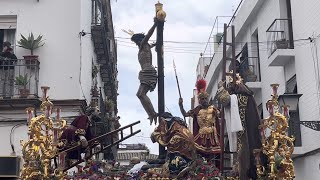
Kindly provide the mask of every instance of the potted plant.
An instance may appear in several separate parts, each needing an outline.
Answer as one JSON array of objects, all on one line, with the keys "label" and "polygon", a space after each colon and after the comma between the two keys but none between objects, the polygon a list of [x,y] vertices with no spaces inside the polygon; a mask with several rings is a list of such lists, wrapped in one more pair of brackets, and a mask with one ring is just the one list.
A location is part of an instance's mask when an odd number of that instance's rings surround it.
[{"label": "potted plant", "polygon": [[287,49],[288,47],[288,41],[287,40],[283,38],[283,39],[276,40],[275,44],[276,42],[276,49]]},{"label": "potted plant", "polygon": [[248,69],[246,73],[246,79],[245,77],[246,81],[247,82],[256,82],[257,78],[257,75],[254,74],[252,70]]},{"label": "potted plant", "polygon": [[33,54],[34,50],[38,48],[43,46],[44,44],[43,40],[42,39],[42,35],[39,35],[36,39],[34,36],[32,32],[31,32],[27,38],[21,34],[21,39],[17,42],[19,45],[19,47],[30,50],[30,55],[27,55],[23,56],[25,60],[26,64],[36,64],[38,61],[38,55],[35,55]]},{"label": "potted plant", "polygon": [[27,89],[27,84],[29,83],[31,76],[29,78],[28,74],[24,74],[26,75],[21,75],[17,76],[15,80],[15,84],[18,85],[19,93],[21,98],[25,98],[29,96],[30,91],[31,90]]},{"label": "potted plant", "polygon": [[96,78],[99,71],[99,66],[97,65],[92,65],[92,79]]},{"label": "potted plant", "polygon": [[100,94],[98,88],[97,89],[97,84],[95,83],[91,88],[91,93],[92,97],[99,97]]},{"label": "potted plant", "polygon": [[114,109],[114,102],[110,99],[109,99],[105,101],[105,107],[107,112],[112,112]]}]

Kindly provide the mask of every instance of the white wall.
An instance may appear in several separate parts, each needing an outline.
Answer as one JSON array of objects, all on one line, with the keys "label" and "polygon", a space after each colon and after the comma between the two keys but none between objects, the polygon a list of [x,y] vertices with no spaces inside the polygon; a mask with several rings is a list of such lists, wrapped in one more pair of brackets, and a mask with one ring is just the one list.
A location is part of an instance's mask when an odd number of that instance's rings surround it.
[{"label": "white wall", "polygon": [[[1,139],[0,142],[1,146],[0,151],[0,156],[4,156],[9,155],[12,151],[11,152],[10,141],[10,132],[13,126],[19,124],[24,123],[26,124],[27,115],[25,111],[26,110],[17,110],[13,111],[8,110],[4,111],[0,111],[0,116],[1,114],[0,121],[0,135]],[[21,155],[21,149],[20,140],[27,140],[27,137],[28,129],[26,125],[22,126],[20,126],[15,129],[12,136],[13,138],[13,143],[17,155]],[[68,120],[67,117],[79,116],[79,107],[70,106],[68,107],[63,107],[61,113],[61,117],[66,120]],[[15,120],[25,120],[21,122],[10,122],[10,120],[10,119]],[[38,109],[36,110],[38,116],[43,113]],[[56,115],[54,111],[51,117],[55,117]],[[9,122],[2,122],[4,121],[9,121]]]},{"label": "white wall", "polygon": [[[303,94],[300,99],[299,108],[301,121],[312,121],[320,119],[319,110],[319,98],[316,97],[318,92],[316,86],[319,81],[320,77],[316,78],[315,73],[315,67],[312,55],[316,58],[315,50],[320,50],[320,39],[316,38],[316,47],[313,47],[314,43],[308,43],[308,41],[296,41],[294,49],[296,54],[295,57],[295,61],[298,90],[298,94]],[[320,5],[320,1],[317,0],[297,1],[292,0],[291,3],[292,7],[293,29],[293,35],[294,39],[299,39],[311,37],[316,36],[320,34],[320,10],[319,12]],[[301,125],[302,142],[303,146],[303,151],[306,152],[320,147],[320,141],[313,141],[313,139],[320,139],[320,132],[314,131]]]},{"label": "white wall", "polygon": [[[17,15],[17,30],[16,37],[18,41],[20,38],[20,33],[26,35],[32,31],[35,35],[42,34],[46,44],[42,47],[34,51],[34,54],[39,55],[40,66],[39,91],[40,92],[40,86],[46,85],[51,87],[50,97],[54,99],[78,99],[83,97],[79,91],[79,74],[80,64],[79,60],[80,54],[80,44],[78,35],[81,29],[80,22],[80,1],[76,0],[57,0],[53,1],[49,0],[32,1],[18,0],[0,0],[0,15]],[[23,55],[28,55],[30,52],[18,47],[17,46],[16,51],[18,58],[22,58]]]},{"label": "white wall", "polygon": [[301,180],[319,180],[320,174],[320,154],[318,151],[318,153],[313,155],[297,159],[298,160],[294,160],[294,165],[296,178],[294,179]]},{"label": "white wall", "polygon": [[[81,58],[79,58],[79,64],[81,60],[81,85],[83,90],[83,95],[81,88],[78,90],[80,90],[80,94],[85,96],[85,98],[89,101],[86,103],[89,103],[91,98],[90,92],[91,93],[90,89],[93,84],[91,78],[92,68],[92,60],[96,66],[97,62],[96,57],[96,55],[94,52],[94,45],[93,43],[91,34],[87,34],[79,39],[79,44],[81,40]],[[92,2],[91,0],[81,0],[81,6],[80,27],[80,31],[84,30],[84,32],[91,33],[91,26],[92,10],[91,6]],[[98,79],[98,88],[103,86],[101,82],[100,74],[97,75]]]},{"label": "white wall", "polygon": [[[1,123],[0,128],[0,136],[2,139],[1,141],[0,156],[7,156],[11,154],[12,152],[10,144],[10,133],[13,126],[21,123]],[[15,150],[15,151],[18,156],[22,156],[21,153],[22,147],[21,149],[20,140],[22,140],[26,141],[28,137],[27,134],[27,129],[28,129],[26,125],[24,125],[16,128],[12,136],[12,140]]]}]

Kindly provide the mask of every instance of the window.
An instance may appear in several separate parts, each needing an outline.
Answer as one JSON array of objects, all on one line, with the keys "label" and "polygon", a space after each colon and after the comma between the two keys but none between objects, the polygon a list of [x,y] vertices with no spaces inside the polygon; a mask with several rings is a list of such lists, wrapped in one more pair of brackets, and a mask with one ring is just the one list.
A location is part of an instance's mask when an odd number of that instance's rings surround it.
[{"label": "window", "polygon": [[289,79],[286,83],[286,91],[284,92],[288,93],[297,94],[297,86],[296,75],[295,75]]},{"label": "window", "polygon": [[3,15],[5,16],[0,16],[0,49],[2,52],[2,46],[3,42],[8,41],[12,44],[13,47],[11,48],[15,49],[15,38],[16,28],[17,20],[17,16],[9,16]]}]

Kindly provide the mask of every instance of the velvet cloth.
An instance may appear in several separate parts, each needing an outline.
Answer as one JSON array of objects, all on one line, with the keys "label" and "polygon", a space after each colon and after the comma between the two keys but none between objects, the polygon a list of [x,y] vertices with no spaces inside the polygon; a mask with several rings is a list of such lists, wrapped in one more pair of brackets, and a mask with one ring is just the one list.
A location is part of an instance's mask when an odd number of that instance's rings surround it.
[{"label": "velvet cloth", "polygon": [[[86,139],[88,141],[93,138],[91,132],[90,127],[89,129],[90,121],[87,115],[80,115],[82,116],[78,116],[63,132],[60,138],[60,141],[61,139],[63,143],[62,148],[62,150],[65,150],[74,146],[78,144],[79,141],[80,143],[80,136],[84,136]],[[78,159],[80,155],[78,151],[76,150],[68,153],[67,157],[70,159]],[[84,152],[86,148],[82,148],[80,152]]]},{"label": "velvet cloth", "polygon": [[169,153],[178,153],[187,158],[190,160],[195,158],[195,156],[194,138],[192,134],[188,129],[185,124],[183,120],[179,118],[173,117],[170,121],[166,121],[162,119],[161,119],[159,124],[152,134],[153,139],[161,145],[167,147],[168,154]]},{"label": "velvet cloth", "polygon": [[168,119],[161,118],[159,125],[154,131],[151,136],[153,140],[157,142],[161,145],[167,147],[167,155],[166,159],[170,173],[171,174],[178,174],[182,171],[190,167],[196,157],[196,152],[194,144],[194,138],[192,134],[187,127],[186,123],[180,118],[177,117],[167,118]]},{"label": "velvet cloth", "polygon": [[[231,94],[236,94],[238,98],[239,112],[243,127],[244,131],[238,133],[238,140],[241,145],[238,145],[238,156],[240,179],[242,180],[246,180],[250,178],[253,179],[257,179],[255,163],[255,160],[253,152],[254,149],[259,149],[262,147],[261,138],[260,131],[259,133],[260,118],[255,100],[253,96],[253,92],[244,84],[237,84],[234,86],[230,87],[229,92]],[[261,159],[264,164],[266,161],[266,156],[262,155]]]}]

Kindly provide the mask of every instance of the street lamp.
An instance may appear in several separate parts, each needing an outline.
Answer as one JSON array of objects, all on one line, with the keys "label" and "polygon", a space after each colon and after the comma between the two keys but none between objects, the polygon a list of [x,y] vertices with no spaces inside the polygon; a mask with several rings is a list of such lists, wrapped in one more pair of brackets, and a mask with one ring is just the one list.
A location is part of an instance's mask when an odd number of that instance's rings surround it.
[{"label": "street lamp", "polygon": [[[301,137],[300,123],[299,116],[299,112],[298,108],[299,98],[303,95],[301,94],[289,94],[285,93],[285,94],[279,96],[278,98],[279,106],[280,106],[282,110],[282,114],[288,119],[289,126],[289,130],[288,131],[289,135],[293,135],[295,138],[294,145],[297,146],[302,146]],[[293,116],[291,119],[290,116]],[[290,107],[290,111],[289,109]]]},{"label": "street lamp", "polygon": [[299,98],[303,95],[301,94],[290,94],[286,93],[284,94],[279,96],[278,98],[279,106],[281,107],[285,106],[289,106],[290,107],[290,111],[296,111],[298,110],[298,106]]}]

